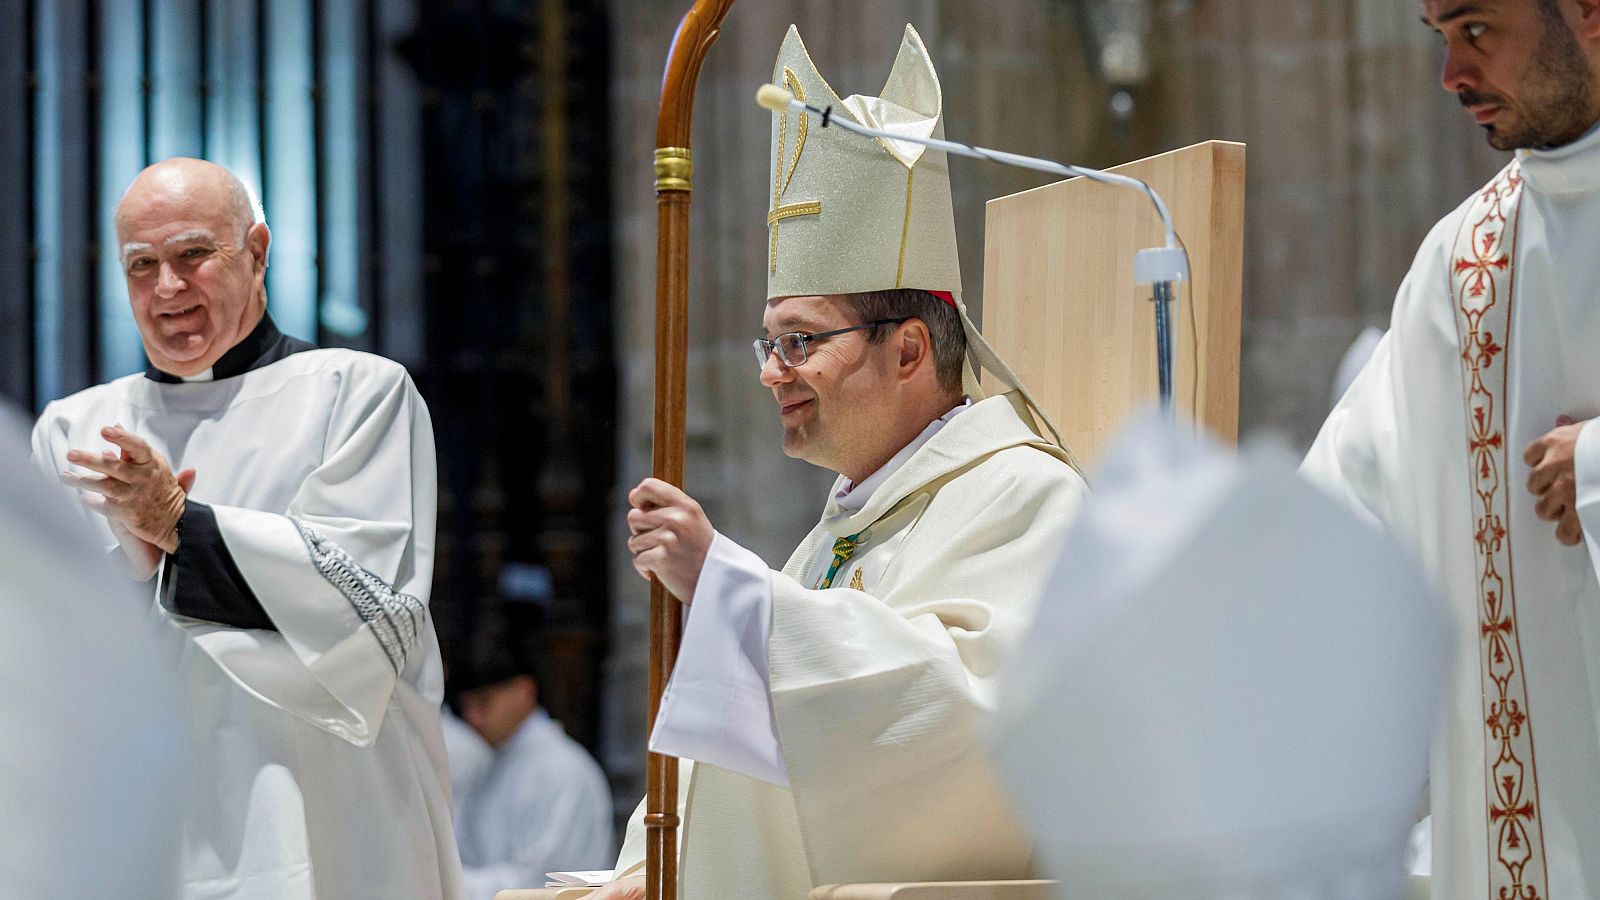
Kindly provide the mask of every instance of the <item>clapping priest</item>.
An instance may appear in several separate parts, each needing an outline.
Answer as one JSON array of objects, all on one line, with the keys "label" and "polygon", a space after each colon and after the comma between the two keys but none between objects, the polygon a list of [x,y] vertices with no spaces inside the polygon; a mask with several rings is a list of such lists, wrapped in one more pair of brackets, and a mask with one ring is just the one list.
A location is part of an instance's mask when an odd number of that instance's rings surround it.
[{"label": "clapping priest", "polygon": [[400,364],[346,349],[319,349],[279,332],[267,311],[265,276],[271,235],[238,178],[216,163],[171,158],[138,174],[115,210],[118,251],[150,368],[48,404],[33,430],[33,457],[86,503],[106,547],[147,590],[164,628],[177,631],[185,699],[196,726],[179,894],[185,900],[452,900],[462,895],[439,718],[443,671],[426,602],[432,574],[436,483],[432,430],[426,406]]}]

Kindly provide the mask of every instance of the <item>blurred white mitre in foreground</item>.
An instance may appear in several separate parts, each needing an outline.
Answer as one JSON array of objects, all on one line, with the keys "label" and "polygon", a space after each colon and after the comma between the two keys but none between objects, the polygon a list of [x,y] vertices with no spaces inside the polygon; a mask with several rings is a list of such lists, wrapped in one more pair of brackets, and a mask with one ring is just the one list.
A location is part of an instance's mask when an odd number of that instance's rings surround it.
[{"label": "blurred white mitre in foreground", "polygon": [[170,900],[178,896],[176,874],[190,744],[176,672],[181,645],[176,632],[153,612],[154,599],[120,572],[120,550],[99,546],[64,492],[44,482],[29,459],[26,423],[0,402],[0,686],[0,876],[0,897],[33,900]]},{"label": "blurred white mitre in foreground", "polygon": [[1279,447],[1254,447],[1236,455],[1149,415],[1107,453],[1094,493],[1068,536],[1035,625],[1004,684],[996,753],[1037,841],[1041,864],[1071,898],[1364,898],[1404,897],[1403,850],[1424,803],[1428,749],[1448,658],[1447,615],[1409,554],[1298,478],[1295,459]]}]

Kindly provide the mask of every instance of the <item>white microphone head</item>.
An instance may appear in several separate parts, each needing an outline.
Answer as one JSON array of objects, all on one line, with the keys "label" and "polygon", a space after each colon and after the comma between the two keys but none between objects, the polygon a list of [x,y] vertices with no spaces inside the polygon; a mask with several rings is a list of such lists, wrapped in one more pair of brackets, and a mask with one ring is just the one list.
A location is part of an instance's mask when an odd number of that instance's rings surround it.
[{"label": "white microphone head", "polygon": [[786,110],[794,99],[794,95],[789,91],[771,83],[761,86],[758,90],[755,98],[758,105],[773,111],[782,112]]}]

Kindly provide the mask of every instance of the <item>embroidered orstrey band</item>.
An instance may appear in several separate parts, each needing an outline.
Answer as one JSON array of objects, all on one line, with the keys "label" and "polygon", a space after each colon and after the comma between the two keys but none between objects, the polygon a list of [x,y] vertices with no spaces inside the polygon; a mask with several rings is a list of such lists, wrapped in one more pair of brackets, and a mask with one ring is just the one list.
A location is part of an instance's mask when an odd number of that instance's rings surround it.
[{"label": "embroidered orstrey band", "polygon": [[[788,204],[781,203],[804,151],[808,133],[808,116],[801,114],[798,118],[798,129],[794,156],[785,161],[789,114],[786,110],[780,115],[778,140],[774,165],[774,182],[772,208],[767,218],[770,234],[769,243],[769,272],[776,272],[778,244],[778,224],[785,219],[820,214],[822,207],[820,199]],[[784,72],[785,87],[798,99],[804,101],[807,95],[793,69],[785,67]]]},{"label": "embroidered orstrey band", "polygon": [[360,565],[341,548],[308,525],[291,517],[307,546],[313,563],[323,577],[343,595],[363,622],[368,625],[397,673],[403,670],[410,650],[414,647],[426,610],[422,601],[414,596],[396,591],[386,582]]},{"label": "embroidered orstrey band", "polygon": [[1506,439],[1508,371],[1518,205],[1524,183],[1515,160],[1474,199],[1453,248],[1451,280],[1461,354],[1468,433],[1468,482],[1471,487],[1485,743],[1486,815],[1489,866],[1488,897],[1492,900],[1547,900],[1546,870],[1531,715],[1518,629],[1510,532],[1511,522]]}]

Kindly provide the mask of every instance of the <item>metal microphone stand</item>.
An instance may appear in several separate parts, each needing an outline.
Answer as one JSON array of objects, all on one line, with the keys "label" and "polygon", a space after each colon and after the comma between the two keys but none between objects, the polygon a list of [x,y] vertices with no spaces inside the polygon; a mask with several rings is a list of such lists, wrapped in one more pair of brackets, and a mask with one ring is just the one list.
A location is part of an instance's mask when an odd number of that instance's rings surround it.
[{"label": "metal microphone stand", "polygon": [[824,128],[834,125],[867,137],[916,143],[954,154],[1055,174],[1088,178],[1098,182],[1137,189],[1148,196],[1161,219],[1166,233],[1165,246],[1140,250],[1135,257],[1135,283],[1152,285],[1155,320],[1158,386],[1162,411],[1170,420],[1175,414],[1173,391],[1174,372],[1172,330],[1172,309],[1178,301],[1177,283],[1190,278],[1188,257],[1177,237],[1170,213],[1158,193],[1143,181],[1114,173],[1001,151],[983,148],[961,142],[903,135],[865,126],[846,117],[834,117],[832,107],[821,109],[798,100],[789,92],[774,85],[765,85],[757,93],[758,104],[775,111],[790,109],[819,118]]}]

